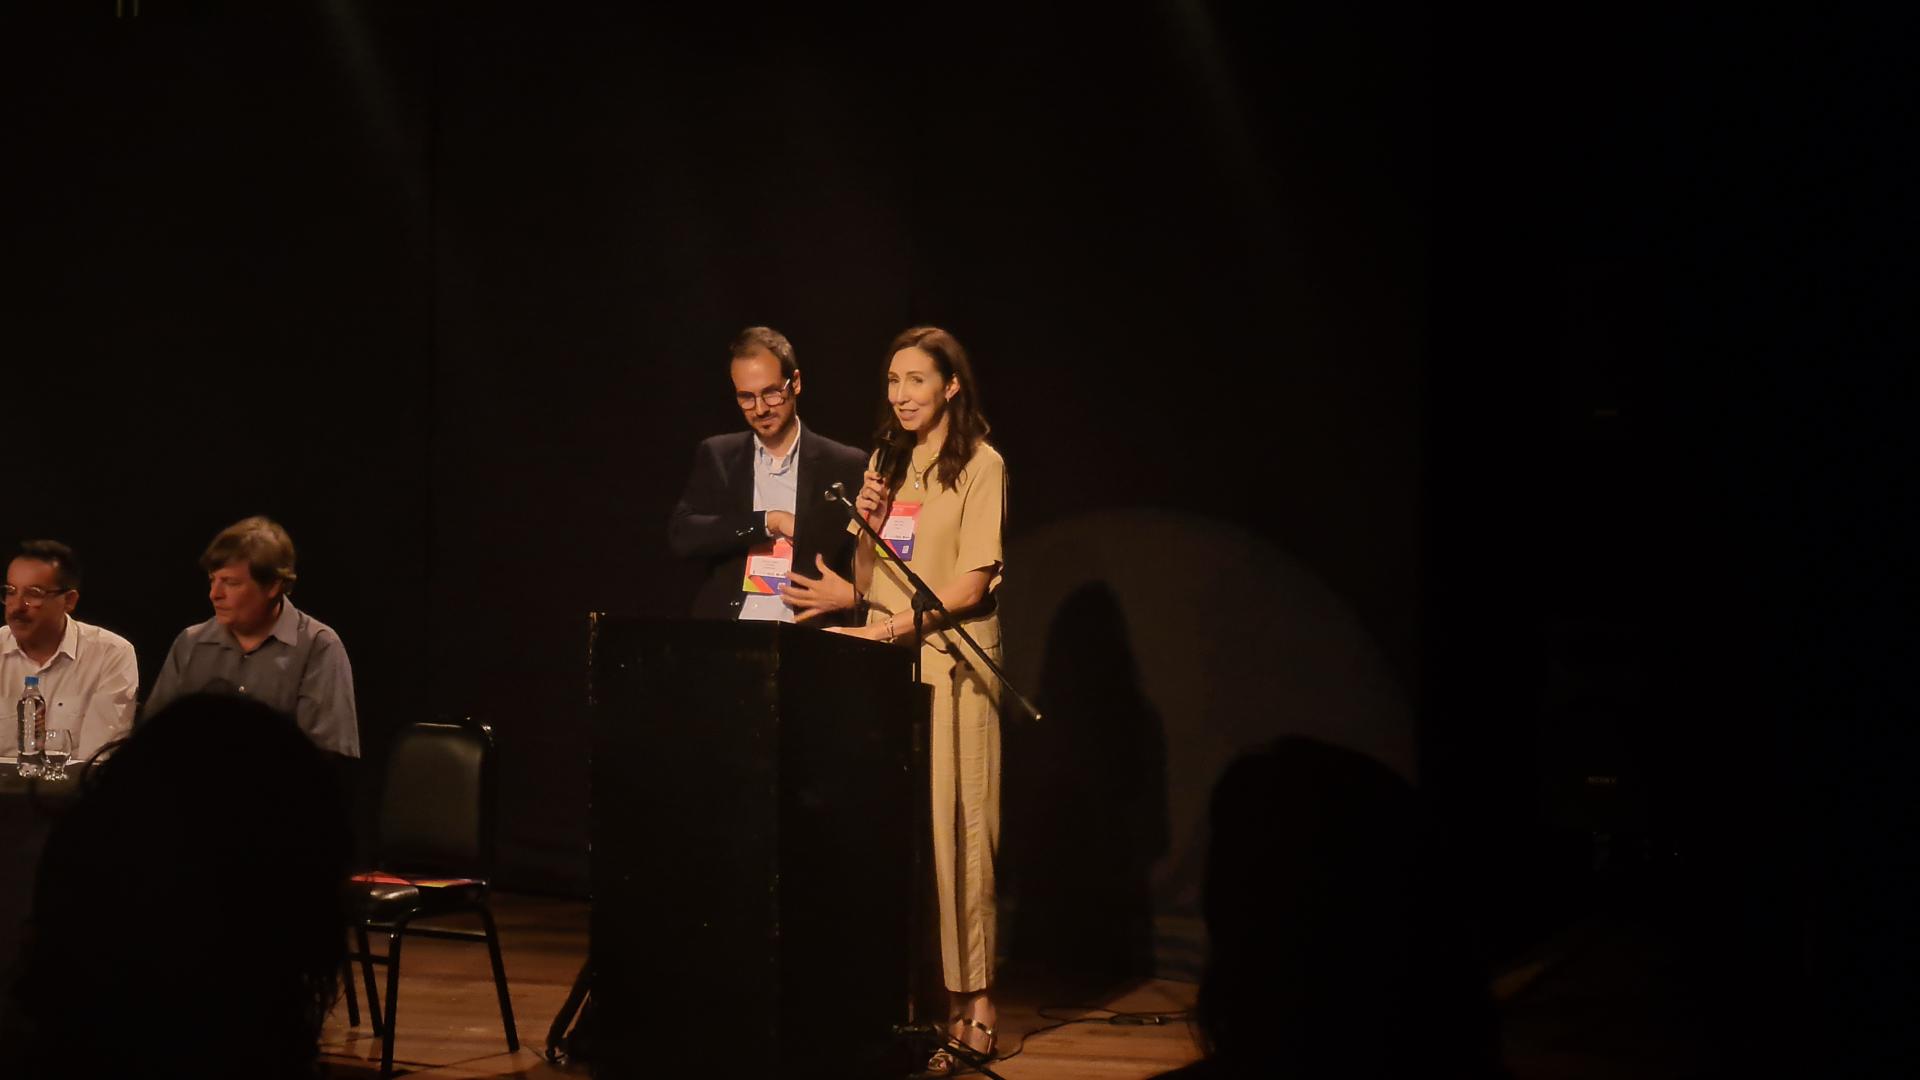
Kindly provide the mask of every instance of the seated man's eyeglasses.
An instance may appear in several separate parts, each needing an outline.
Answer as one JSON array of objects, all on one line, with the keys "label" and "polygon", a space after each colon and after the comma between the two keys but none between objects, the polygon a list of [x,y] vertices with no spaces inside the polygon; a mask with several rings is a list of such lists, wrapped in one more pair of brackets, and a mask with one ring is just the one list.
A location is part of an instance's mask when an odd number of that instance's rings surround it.
[{"label": "seated man's eyeglasses", "polygon": [[735,396],[739,407],[743,409],[752,409],[757,401],[768,407],[775,407],[784,403],[793,377],[789,376],[779,387],[761,391],[757,394],[745,391],[737,392]]},{"label": "seated man's eyeglasses", "polygon": [[2,595],[9,602],[18,597],[28,606],[39,606],[49,598],[73,591],[65,588],[45,589],[39,586],[30,586],[23,591],[11,585],[5,585]]}]

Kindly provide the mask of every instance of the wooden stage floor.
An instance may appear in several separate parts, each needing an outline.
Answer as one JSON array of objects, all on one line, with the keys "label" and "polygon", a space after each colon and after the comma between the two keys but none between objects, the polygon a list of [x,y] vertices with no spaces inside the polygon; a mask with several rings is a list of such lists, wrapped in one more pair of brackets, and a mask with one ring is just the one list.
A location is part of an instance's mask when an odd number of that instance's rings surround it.
[{"label": "wooden stage floor", "polygon": [[[409,938],[406,946],[395,1050],[396,1073],[426,1079],[505,1077],[552,1078],[587,1076],[585,1066],[559,1067],[543,1060],[545,1035],[586,955],[588,910],[586,902],[502,894],[494,902],[522,1047],[507,1054],[484,948],[464,943]],[[1003,1046],[1023,1051],[993,1068],[1009,1080],[1142,1080],[1196,1059],[1200,1055],[1188,1026],[1178,1018],[1162,1025],[1091,1022],[1054,1027],[1058,1019],[1076,1017],[1104,1018],[1106,1013],[1051,1009],[1057,1003],[1010,985],[999,998]],[[344,1001],[330,1018],[322,1034],[322,1062],[328,1077],[351,1078],[378,1076],[380,1046],[364,1016],[359,1028],[348,1027]],[[1196,986],[1186,983],[1147,979],[1079,1002],[1125,1014],[1181,1014],[1191,1006]],[[739,1075],[765,1075],[765,1069],[745,1068]],[[711,1075],[724,1078],[729,1072],[722,1063]]]},{"label": "wooden stage floor", "polygon": [[[1574,923],[1496,976],[1491,987],[1502,1018],[1507,1066],[1515,1080],[1659,1080],[1722,1075],[1724,1062],[1701,1010],[1729,988],[1683,974],[1684,937],[1637,916],[1601,913]],[[421,939],[408,941],[396,1051],[397,1073],[419,1078],[585,1077],[585,1066],[559,1067],[543,1061],[545,1034],[585,958],[589,906],[580,901],[505,895],[495,898],[523,1049],[506,1054],[484,948],[475,945]],[[1022,1053],[994,1067],[1009,1080],[1143,1080],[1197,1058],[1198,1050],[1186,1022],[1122,1026],[1099,1021],[1053,1028],[1057,1017],[1106,1015],[1051,1008],[1066,999],[1128,1013],[1174,1014],[1191,1007],[1196,985],[1152,979],[1090,995],[1030,988],[1011,978],[997,989],[1003,1037]],[[366,1023],[350,1029],[341,1005],[322,1033],[323,1064],[329,1077],[357,1080],[377,1075],[379,1046]],[[710,1077],[761,1076],[769,1071],[720,1060]]]}]

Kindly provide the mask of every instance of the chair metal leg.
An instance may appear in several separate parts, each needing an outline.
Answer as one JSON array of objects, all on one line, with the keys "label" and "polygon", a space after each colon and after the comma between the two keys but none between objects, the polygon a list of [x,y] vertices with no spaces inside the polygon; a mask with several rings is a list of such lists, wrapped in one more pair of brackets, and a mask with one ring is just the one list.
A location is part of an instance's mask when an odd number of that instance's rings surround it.
[{"label": "chair metal leg", "polygon": [[393,1055],[402,940],[405,925],[395,925],[389,935],[389,951],[387,956],[388,974],[387,997],[385,1003],[385,1028],[383,1040],[381,1072],[382,1080],[388,1080],[393,1074]]},{"label": "chair metal leg", "polygon": [[379,998],[373,974],[373,962],[371,958],[369,935],[365,924],[355,925],[358,948],[362,958],[361,968],[368,1004],[368,1013],[376,1036],[384,1035],[386,1030]]},{"label": "chair metal leg", "polygon": [[343,959],[341,971],[342,977],[342,988],[348,1010],[349,1027],[357,1027],[360,1022],[360,1014],[355,986],[355,975],[353,960],[350,956]]},{"label": "chair metal leg", "polygon": [[509,1051],[514,1052],[520,1048],[516,1025],[513,1015],[496,926],[488,905],[482,904],[478,909],[485,931],[493,974]]}]

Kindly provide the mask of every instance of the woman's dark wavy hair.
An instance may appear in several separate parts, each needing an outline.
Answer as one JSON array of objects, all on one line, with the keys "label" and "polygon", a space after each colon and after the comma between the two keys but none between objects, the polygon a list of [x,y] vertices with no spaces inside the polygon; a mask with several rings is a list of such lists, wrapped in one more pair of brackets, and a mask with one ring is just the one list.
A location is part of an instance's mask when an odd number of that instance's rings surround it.
[{"label": "woman's dark wavy hair", "polygon": [[[966,351],[952,334],[935,326],[917,326],[899,333],[889,345],[883,365],[883,379],[896,352],[915,347],[932,358],[944,381],[958,379],[958,392],[946,403],[948,431],[934,467],[930,471],[938,482],[949,489],[959,486],[967,462],[992,429],[981,409],[979,386]],[[876,442],[909,447],[913,438],[901,428],[889,405],[883,400]],[[910,453],[896,453],[887,481],[890,488],[898,491],[909,465]]]},{"label": "woman's dark wavy hair", "polygon": [[271,1078],[314,1076],[320,1030],[338,989],[348,923],[343,888],[352,858],[352,839],[335,764],[288,717],[252,700],[194,694],[180,699],[141,724],[85,775],[78,800],[56,821],[41,855],[29,934],[7,1005],[26,1032],[9,1065],[26,1078],[153,1075],[155,1056],[215,1018],[220,1032],[211,1051],[187,1068],[195,1076]]}]

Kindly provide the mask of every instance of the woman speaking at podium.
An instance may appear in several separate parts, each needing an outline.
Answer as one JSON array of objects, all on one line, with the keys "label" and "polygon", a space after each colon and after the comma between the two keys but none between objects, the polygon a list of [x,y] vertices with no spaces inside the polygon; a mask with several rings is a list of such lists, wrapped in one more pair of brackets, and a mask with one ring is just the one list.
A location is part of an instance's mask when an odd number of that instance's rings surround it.
[{"label": "woman speaking at podium", "polygon": [[[1003,459],[985,440],[990,427],[980,411],[978,385],[966,352],[951,333],[924,325],[898,334],[889,349],[880,446],[870,463],[855,508],[940,599],[951,616],[999,663],[1002,638],[993,595],[1002,578],[1006,485]],[[927,614],[920,642],[923,680],[933,688],[931,735],[932,841],[938,895],[942,968],[949,995],[949,1030],[952,1037],[989,1056],[995,1052],[995,1011],[987,992],[993,975],[996,921],[994,860],[999,834],[1000,750],[996,681],[936,611]],[[912,589],[899,569],[862,542],[855,559],[855,583],[870,605],[867,624],[838,631],[879,641],[914,644]],[[926,1071],[937,1076],[959,1067],[945,1050],[934,1053]]]}]

